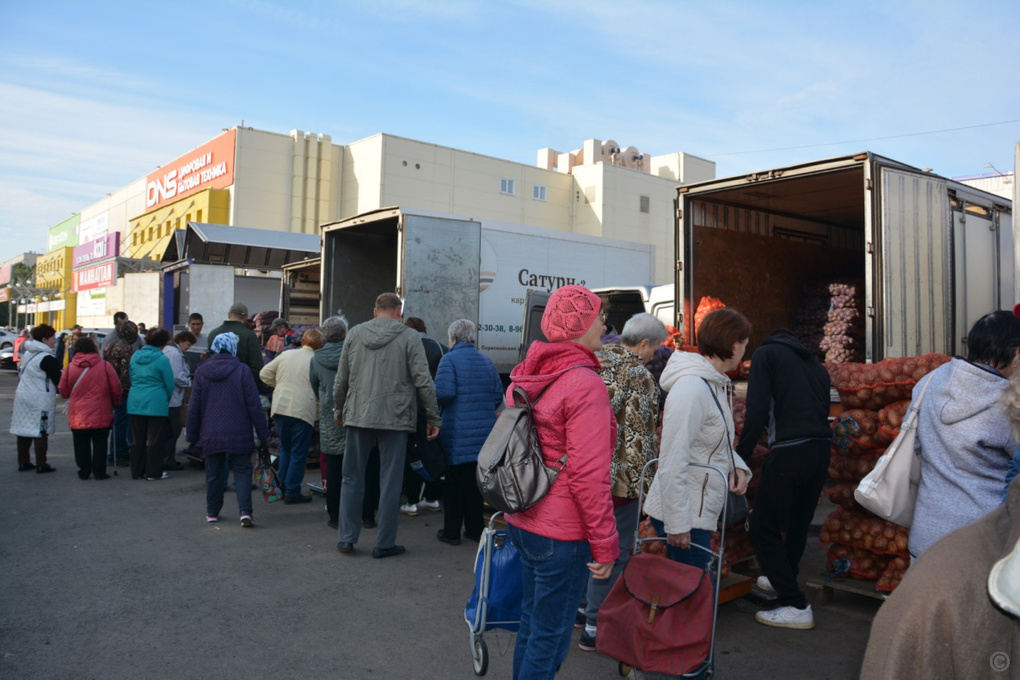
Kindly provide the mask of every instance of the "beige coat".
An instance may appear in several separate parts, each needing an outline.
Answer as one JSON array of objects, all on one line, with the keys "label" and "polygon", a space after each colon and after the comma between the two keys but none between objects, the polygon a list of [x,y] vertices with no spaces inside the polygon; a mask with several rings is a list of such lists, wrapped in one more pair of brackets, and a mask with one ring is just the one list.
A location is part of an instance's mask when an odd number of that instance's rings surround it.
[{"label": "beige coat", "polygon": [[[902,582],[880,609],[873,623],[860,677],[864,680],[951,678],[1020,678],[1020,622],[992,604],[987,593],[988,576],[993,564],[1011,551],[1020,539],[1020,477],[1011,482],[1007,502],[981,519],[947,535],[922,554],[908,570]],[[995,672],[1007,665],[1007,670]]]},{"label": "beige coat", "polygon": [[[703,468],[688,468],[690,463],[708,464],[719,468],[728,475],[733,466],[732,460],[751,477],[750,471],[740,456],[731,456],[734,433],[732,410],[728,396],[729,378],[715,370],[711,363],[701,355],[687,352],[674,352],[660,378],[660,384],[668,393],[665,405],[658,467],[644,507],[646,513],[663,522],[667,534],[683,534],[693,529],[716,530],[729,486],[716,472]],[[719,403],[718,407],[712,397],[713,393]]]},{"label": "beige coat", "polygon": [[272,399],[272,415],[285,415],[300,419],[312,425],[316,422],[318,411],[317,395],[312,389],[310,379],[310,366],[315,351],[310,347],[304,346],[297,350],[290,350],[283,352],[260,370],[260,378],[267,385],[274,388]]}]

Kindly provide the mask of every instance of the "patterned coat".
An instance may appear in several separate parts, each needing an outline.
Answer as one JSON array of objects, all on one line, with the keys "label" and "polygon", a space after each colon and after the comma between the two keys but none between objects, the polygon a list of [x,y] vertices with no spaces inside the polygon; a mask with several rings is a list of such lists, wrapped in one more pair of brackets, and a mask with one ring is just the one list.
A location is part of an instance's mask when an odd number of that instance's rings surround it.
[{"label": "patterned coat", "polygon": [[[637,499],[641,472],[647,462],[658,457],[657,424],[659,393],[654,379],[639,357],[623,346],[607,346],[595,353],[601,364],[600,374],[606,385],[617,424],[617,440],[611,463],[612,495],[619,498]],[[646,479],[646,492],[651,480],[650,474]]]}]

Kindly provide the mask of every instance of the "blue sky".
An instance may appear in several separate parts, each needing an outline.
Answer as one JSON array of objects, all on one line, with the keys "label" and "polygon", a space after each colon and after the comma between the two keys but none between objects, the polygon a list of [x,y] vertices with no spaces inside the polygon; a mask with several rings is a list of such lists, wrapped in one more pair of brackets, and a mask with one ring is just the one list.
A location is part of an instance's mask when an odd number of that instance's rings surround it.
[{"label": "blue sky", "polygon": [[1020,11],[1015,1],[949,2],[673,2],[380,0],[373,2],[344,2],[219,0],[160,2],[0,0],[0,261],[27,250],[45,251],[48,228],[236,124],[285,133],[294,128],[328,134],[340,145],[383,132],[531,164],[542,146],[571,151],[588,138],[610,139],[652,155],[682,151],[715,160],[720,177],[867,149],[950,177],[1013,169],[1014,145],[1020,138]]}]

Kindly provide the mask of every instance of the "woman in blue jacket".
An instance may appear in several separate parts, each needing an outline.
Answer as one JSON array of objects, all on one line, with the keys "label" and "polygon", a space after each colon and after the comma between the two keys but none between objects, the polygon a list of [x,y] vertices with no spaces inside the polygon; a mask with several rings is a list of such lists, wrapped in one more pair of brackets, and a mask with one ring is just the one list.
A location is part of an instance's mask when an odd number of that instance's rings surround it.
[{"label": "woman in blue jacket", "polygon": [[132,479],[144,478],[151,481],[169,478],[168,474],[162,471],[163,451],[162,441],[169,412],[169,404],[175,385],[172,368],[169,360],[162,351],[170,339],[169,331],[156,327],[148,331],[145,338],[146,344],[132,354],[129,366],[130,388],[127,403],[132,439],[130,458]]},{"label": "woman in blue jacket", "polygon": [[483,501],[476,484],[476,471],[478,454],[497,418],[497,409],[503,404],[502,385],[494,362],[476,349],[476,326],[471,320],[459,319],[451,324],[448,330],[450,350],[440,361],[435,380],[437,399],[442,412],[443,424],[440,434],[446,457],[444,496],[444,527],[436,533],[439,540],[452,545],[459,545],[462,523],[466,537],[475,541],[479,540],[483,527],[482,511]]}]

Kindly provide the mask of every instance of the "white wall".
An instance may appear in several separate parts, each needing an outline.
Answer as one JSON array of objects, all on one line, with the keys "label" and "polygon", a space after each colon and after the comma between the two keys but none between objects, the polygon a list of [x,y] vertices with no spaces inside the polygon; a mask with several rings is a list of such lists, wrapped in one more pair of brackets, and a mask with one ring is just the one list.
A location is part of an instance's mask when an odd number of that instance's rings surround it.
[{"label": "white wall", "polygon": [[[150,329],[161,324],[160,314],[161,286],[162,273],[156,271],[129,273],[120,280],[124,295],[122,311],[128,313],[128,318],[136,323],[143,322]],[[110,315],[112,324],[112,311]]]},{"label": "white wall", "polygon": [[187,314],[197,312],[203,315],[205,326],[204,332],[207,333],[226,319],[228,310],[234,302],[234,266],[193,264],[189,267],[187,288],[188,300]]}]

